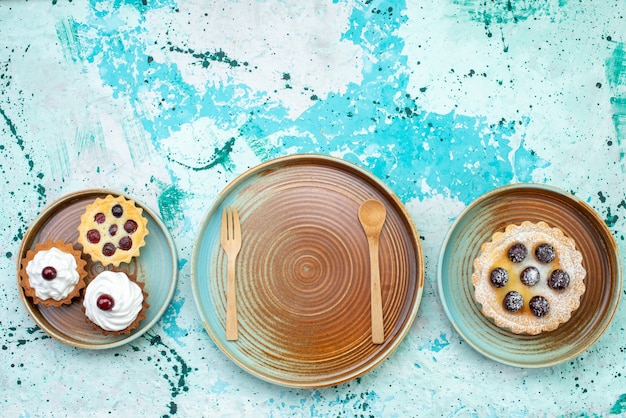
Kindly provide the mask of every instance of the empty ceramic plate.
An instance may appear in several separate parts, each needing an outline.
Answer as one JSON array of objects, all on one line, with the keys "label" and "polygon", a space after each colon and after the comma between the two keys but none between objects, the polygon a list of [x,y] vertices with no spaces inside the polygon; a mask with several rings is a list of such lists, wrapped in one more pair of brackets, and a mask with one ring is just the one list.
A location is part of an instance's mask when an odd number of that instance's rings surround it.
[{"label": "empty ceramic plate", "polygon": [[[402,203],[382,182],[364,170],[336,158],[312,155],[295,155],[267,162],[251,169],[233,181],[220,195],[209,211],[200,228],[192,259],[192,288],[200,315],[208,332],[218,346],[243,369],[263,379],[286,386],[311,388],[335,385],[362,375],[379,364],[396,349],[407,333],[416,315],[422,294],[424,271],[422,251],[416,230]],[[380,238],[380,264],[384,328],[383,344],[372,344],[370,312],[370,272],[368,242],[358,218],[358,209],[361,203],[371,198],[380,200],[386,208],[387,216]],[[236,341],[227,340],[225,332],[227,258],[220,245],[221,213],[225,206],[236,206],[241,220],[242,246],[236,261],[236,284],[239,336]]]}]

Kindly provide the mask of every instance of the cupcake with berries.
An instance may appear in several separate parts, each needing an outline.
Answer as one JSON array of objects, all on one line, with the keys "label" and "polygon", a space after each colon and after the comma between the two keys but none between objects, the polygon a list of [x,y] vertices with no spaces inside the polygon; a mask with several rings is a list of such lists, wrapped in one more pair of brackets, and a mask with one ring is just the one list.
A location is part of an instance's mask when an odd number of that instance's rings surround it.
[{"label": "cupcake with berries", "polygon": [[147,227],[148,220],[143,216],[143,210],[135,205],[134,201],[127,199],[122,196],[115,197],[108,195],[104,198],[98,198],[86,207],[80,219],[78,241],[83,247],[83,251],[90,256],[94,262],[101,262],[104,266],[111,265],[116,267],[123,263],[130,263],[133,257],[139,256],[141,246],[145,246],[145,238],[149,233]]},{"label": "cupcake with berries", "polygon": [[86,261],[81,258],[81,252],[74,249],[73,245],[59,240],[54,241],[49,240],[42,243],[37,243],[32,250],[28,250],[20,265],[20,282],[26,296],[31,298],[35,304],[40,304],[46,307],[58,307],[69,304],[80,295],[81,290],[86,287]]},{"label": "cupcake with berries", "polygon": [[118,335],[123,334],[128,334],[139,325],[140,321],[146,318],[146,311],[149,306],[147,302],[147,294],[144,289],[144,284],[130,277],[126,273],[106,270],[98,274],[94,279],[90,281],[85,291],[83,302],[83,308],[86,316],[96,329],[100,329],[105,335],[110,334]]}]

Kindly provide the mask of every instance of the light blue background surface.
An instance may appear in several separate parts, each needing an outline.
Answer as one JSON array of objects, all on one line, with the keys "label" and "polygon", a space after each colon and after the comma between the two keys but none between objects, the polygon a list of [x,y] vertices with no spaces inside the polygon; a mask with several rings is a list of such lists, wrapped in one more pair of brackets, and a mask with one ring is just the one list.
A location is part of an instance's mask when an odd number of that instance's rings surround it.
[{"label": "light blue background surface", "polygon": [[[477,355],[455,332],[442,311],[436,289],[436,264],[442,240],[455,217],[473,200],[493,188],[510,183],[534,181],[564,188],[590,204],[606,221],[624,255],[626,103],[626,2],[429,0],[421,1],[150,1],[71,1],[0,2],[0,233],[0,408],[9,416],[114,416],[122,414],[153,416],[362,416],[584,416],[626,414],[626,337],[623,305],[601,341],[577,359],[549,369],[527,370],[502,365]],[[417,320],[399,349],[377,369],[346,385],[318,390],[299,390],[273,386],[243,372],[215,347],[200,323],[190,290],[190,259],[198,226],[219,191],[245,169],[277,156],[312,152],[333,155],[358,164],[384,180],[406,205],[420,233],[426,260],[426,285]],[[172,304],[161,322],[138,341],[112,351],[94,352],[63,346],[36,328],[18,299],[15,274],[19,245],[27,227],[45,205],[72,191],[94,187],[124,190],[158,212],[175,238],[180,258],[180,282]]]}]

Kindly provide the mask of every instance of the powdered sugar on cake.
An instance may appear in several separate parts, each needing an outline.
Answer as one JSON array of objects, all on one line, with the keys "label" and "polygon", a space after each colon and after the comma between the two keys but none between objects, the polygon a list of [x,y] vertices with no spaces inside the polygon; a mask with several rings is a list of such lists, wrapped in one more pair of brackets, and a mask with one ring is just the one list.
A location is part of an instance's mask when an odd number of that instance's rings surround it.
[{"label": "powdered sugar on cake", "polygon": [[[527,221],[519,225],[508,225],[503,232],[496,232],[490,241],[481,245],[481,254],[474,261],[474,271],[472,275],[476,301],[481,304],[483,315],[493,319],[497,326],[510,329],[513,333],[534,335],[555,329],[561,324],[569,320],[572,314],[580,306],[580,299],[585,291],[584,281],[586,274],[581,253],[577,250],[574,241],[557,228],[552,228],[545,222],[532,223]],[[511,312],[503,306],[503,301],[508,292],[517,292],[523,297],[523,306],[518,312]],[[550,244],[556,253],[554,259],[548,262],[541,262],[534,253],[539,244]],[[499,267],[508,271],[508,281],[503,287],[496,287],[490,280],[491,271]],[[530,286],[523,283],[520,279],[521,272],[528,267],[535,267],[539,272],[539,282]],[[555,270],[560,270],[557,274],[568,276],[569,282],[564,289],[554,289],[547,284],[550,276]],[[529,305],[531,298],[542,296],[547,300],[549,311],[545,314],[534,312]],[[507,255],[509,248],[520,243],[527,249],[527,255],[519,262],[520,257],[513,257],[514,262]],[[552,286],[556,287],[553,280]]]}]

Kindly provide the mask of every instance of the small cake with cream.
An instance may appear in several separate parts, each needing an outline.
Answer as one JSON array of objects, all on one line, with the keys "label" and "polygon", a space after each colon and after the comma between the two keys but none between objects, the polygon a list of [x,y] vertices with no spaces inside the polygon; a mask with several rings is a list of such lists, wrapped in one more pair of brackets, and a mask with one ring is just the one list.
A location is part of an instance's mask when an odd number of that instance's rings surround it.
[{"label": "small cake with cream", "polygon": [[86,284],[85,280],[87,273],[85,269],[86,261],[81,258],[81,252],[74,249],[72,244],[58,240],[54,241],[50,240],[41,243],[37,243],[32,250],[28,250],[20,266],[20,282],[26,296],[30,297],[35,304],[40,304],[46,307],[58,307],[71,303],[73,299],[79,296]]},{"label": "small cake with cream", "polygon": [[116,335],[129,333],[138,326],[140,321],[146,317],[145,311],[148,307],[146,294],[143,283],[133,280],[125,273],[106,270],[97,275],[94,279],[90,281],[85,291],[83,306],[86,317],[98,328],[102,330],[104,334],[112,333]]}]

